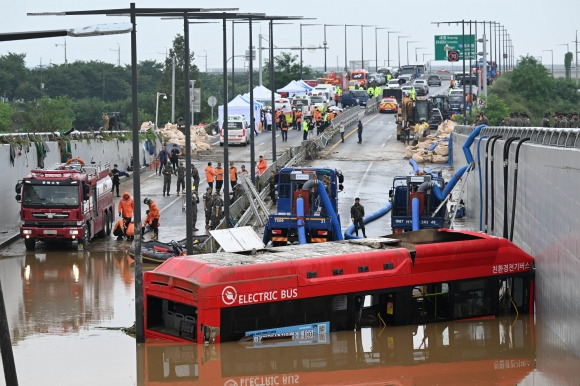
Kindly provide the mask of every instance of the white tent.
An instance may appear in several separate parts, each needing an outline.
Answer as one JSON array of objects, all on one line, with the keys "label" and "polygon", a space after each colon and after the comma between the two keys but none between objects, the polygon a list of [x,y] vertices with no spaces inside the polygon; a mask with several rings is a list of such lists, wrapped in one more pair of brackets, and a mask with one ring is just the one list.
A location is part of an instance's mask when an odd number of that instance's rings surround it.
[{"label": "white tent", "polygon": [[296,82],[307,90],[307,92],[308,92],[312,91],[314,88],[307,84],[302,80],[300,80]]},{"label": "white tent", "polygon": [[289,96],[300,95],[304,95],[307,93],[307,89],[295,81],[293,79],[291,82],[284,87],[276,90],[281,93],[283,92],[288,93]]},{"label": "white tent", "polygon": [[[254,101],[256,101],[264,103],[269,105],[271,104],[272,96],[271,90],[262,85],[263,86],[257,86],[253,89],[253,93]],[[250,93],[247,93],[243,95],[244,98],[249,101],[250,97]],[[280,94],[276,93],[274,93],[274,95],[275,99],[280,98]]]},{"label": "white tent", "polygon": [[[250,126],[250,102],[239,94],[228,103],[228,115],[243,115]],[[257,130],[260,119],[260,111],[263,105],[260,102],[254,101],[254,116],[256,124],[255,125]],[[218,107],[218,123],[220,128],[222,127],[223,119],[223,104]]]}]

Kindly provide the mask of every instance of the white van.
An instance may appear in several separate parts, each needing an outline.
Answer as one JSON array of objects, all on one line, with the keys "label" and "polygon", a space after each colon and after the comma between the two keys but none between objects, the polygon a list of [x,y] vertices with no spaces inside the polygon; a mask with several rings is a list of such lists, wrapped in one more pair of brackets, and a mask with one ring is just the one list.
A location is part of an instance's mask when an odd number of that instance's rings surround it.
[{"label": "white van", "polygon": [[292,109],[293,109],[292,103],[289,98],[279,98],[275,100],[275,111],[277,111],[281,110],[282,112],[285,116],[288,123],[291,124],[293,121],[293,113]]},{"label": "white van", "polygon": [[[326,100],[327,104],[331,105],[334,100],[335,92],[335,86],[328,84],[319,84],[312,90],[312,94],[313,96],[315,92],[322,92]],[[316,94],[319,95],[321,94]]]},{"label": "white van", "polygon": [[[228,115],[228,145],[236,144],[240,144],[246,146],[250,142],[250,138],[249,134],[247,121],[243,115]],[[220,146],[224,146],[224,141],[223,128],[220,128]]]},{"label": "white van", "polygon": [[293,104],[296,109],[302,111],[303,115],[304,118],[312,116],[312,111],[313,107],[312,102],[309,96],[296,96],[293,100]]}]

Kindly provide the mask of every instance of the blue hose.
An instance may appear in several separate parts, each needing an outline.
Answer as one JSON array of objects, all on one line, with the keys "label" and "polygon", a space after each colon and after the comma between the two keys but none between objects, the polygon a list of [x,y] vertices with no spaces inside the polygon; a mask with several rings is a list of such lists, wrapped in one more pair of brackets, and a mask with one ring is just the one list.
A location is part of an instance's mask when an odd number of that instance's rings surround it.
[{"label": "blue hose", "polygon": [[301,196],[299,196],[296,201],[297,221],[298,234],[299,244],[306,244],[305,228],[304,211],[304,198]]},{"label": "blue hose", "polygon": [[[387,205],[374,212],[368,216],[363,217],[363,222],[365,225],[387,214],[392,208],[392,204],[390,201]],[[353,234],[354,230],[354,224],[351,223],[345,231],[344,236],[345,239],[357,239],[362,238]]]},{"label": "blue hose", "polygon": [[445,138],[447,139],[443,139],[436,142],[429,147],[428,150],[433,151],[440,142],[448,142],[449,140],[449,138]]},{"label": "blue hose", "polygon": [[479,181],[480,201],[480,215],[479,230],[482,231],[482,225],[483,217],[482,219],[483,204],[482,179],[482,175],[480,161],[480,145],[481,141],[485,138],[487,138],[487,135],[483,135],[485,136],[481,136],[478,140],[477,149],[477,161],[479,177]]},{"label": "blue hose", "polygon": [[431,182],[432,186],[432,190],[435,195],[439,200],[443,201],[446,197],[452,190],[465,172],[468,168],[468,166],[465,166],[458,170],[458,171],[449,181],[442,191],[439,186],[433,182]]},{"label": "blue hose", "polygon": [[419,174],[419,168],[417,162],[411,158],[409,159],[409,163],[413,168],[413,173],[417,174],[418,172]]},{"label": "blue hose", "polygon": [[419,198],[415,197],[412,200],[412,231],[416,231],[420,229],[420,218],[419,207],[420,202]]},{"label": "blue hose", "polygon": [[343,240],[343,236],[342,236],[340,223],[328,196],[323,183],[319,179],[318,184],[318,193],[327,212],[330,215],[336,240]]},{"label": "blue hose", "polygon": [[474,162],[472,154],[470,148],[474,141],[475,137],[477,137],[482,128],[486,127],[486,125],[478,125],[474,130],[469,136],[466,141],[463,145],[462,147],[468,164],[470,165]]}]

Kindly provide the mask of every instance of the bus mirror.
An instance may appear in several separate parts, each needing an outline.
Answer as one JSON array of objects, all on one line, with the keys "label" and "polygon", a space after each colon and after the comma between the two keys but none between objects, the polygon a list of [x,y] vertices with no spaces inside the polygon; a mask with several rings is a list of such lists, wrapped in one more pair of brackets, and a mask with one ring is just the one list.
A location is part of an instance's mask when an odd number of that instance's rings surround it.
[{"label": "bus mirror", "polygon": [[21,193],[22,185],[23,185],[22,181],[18,181],[16,185],[15,186],[15,193],[19,194]]},{"label": "bus mirror", "polygon": [[15,197],[15,198],[17,202],[21,202],[21,195],[19,194],[18,193]]},{"label": "bus mirror", "polygon": [[390,189],[389,192],[389,198],[392,198],[393,196],[393,192],[394,194],[393,189]]}]

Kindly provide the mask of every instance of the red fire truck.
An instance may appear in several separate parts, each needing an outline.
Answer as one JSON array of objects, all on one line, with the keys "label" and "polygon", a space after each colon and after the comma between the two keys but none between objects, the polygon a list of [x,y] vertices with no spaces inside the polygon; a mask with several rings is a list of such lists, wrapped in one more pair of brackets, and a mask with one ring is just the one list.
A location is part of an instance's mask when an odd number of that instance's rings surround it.
[{"label": "red fire truck", "polygon": [[27,250],[33,250],[37,241],[75,241],[86,250],[92,237],[96,235],[103,236],[110,234],[115,214],[114,209],[109,165],[85,165],[84,161],[78,158],[74,158],[63,164],[58,164],[50,169],[32,169],[30,174],[16,184],[16,200],[22,204],[20,213],[22,224],[19,232],[24,239]]}]

